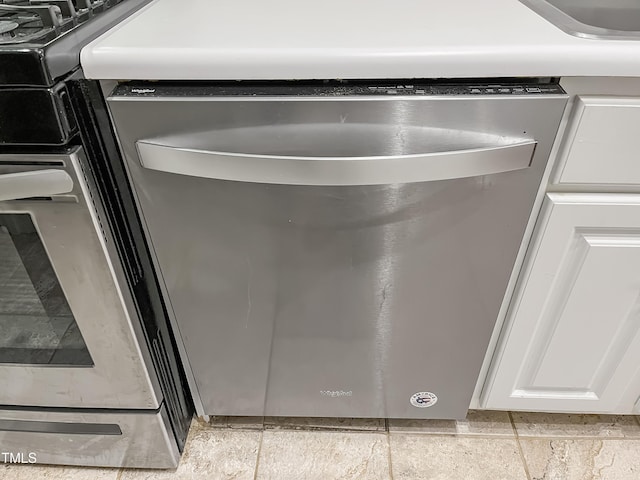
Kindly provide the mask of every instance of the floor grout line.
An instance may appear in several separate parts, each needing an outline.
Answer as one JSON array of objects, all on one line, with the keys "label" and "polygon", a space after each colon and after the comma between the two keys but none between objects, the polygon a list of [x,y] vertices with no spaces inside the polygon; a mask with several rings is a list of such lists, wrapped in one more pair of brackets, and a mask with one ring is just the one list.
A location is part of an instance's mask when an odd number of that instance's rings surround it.
[{"label": "floor grout line", "polygon": [[[609,436],[595,435],[530,435],[526,434],[522,435],[507,434],[453,433],[431,432],[401,431],[394,431],[386,432],[382,430],[344,430],[288,428],[271,428],[259,432],[271,432],[276,433],[299,432],[324,433],[333,434],[374,434],[396,436],[404,435],[407,436],[451,437],[488,440],[495,439],[514,439],[515,436],[522,439],[543,440],[575,440],[577,441],[586,440],[629,441],[640,440],[640,437]],[[244,432],[255,432],[259,430],[255,429],[248,429],[234,428],[228,430]],[[220,431],[224,429],[215,429]]]},{"label": "floor grout line", "polygon": [[341,429],[319,428],[288,428],[279,427],[275,428],[267,428],[262,431],[268,432],[272,432],[276,433],[281,432],[314,432],[333,433],[356,434],[384,434],[389,433],[384,430],[376,430],[372,429],[368,430],[360,429]]},{"label": "floor grout line", "polygon": [[517,435],[518,438],[529,440],[564,440],[562,441],[570,440],[581,441],[594,440],[629,441],[640,440],[640,437],[609,436],[597,435],[529,435],[525,434],[523,435]]},{"label": "floor grout line", "polygon": [[520,442],[520,438],[511,412],[509,410],[508,415],[513,431],[520,458],[524,469],[527,480],[532,480],[528,465]]},{"label": "floor grout line", "polygon": [[514,439],[514,434],[500,433],[501,434],[479,433],[463,433],[455,432],[449,433],[437,432],[403,431],[390,431],[390,435],[428,436],[433,437],[455,437],[460,438],[483,439]]},{"label": "floor grout line", "polygon": [[257,452],[256,463],[254,473],[254,480],[258,480],[258,471],[260,459],[261,452],[264,436],[264,430],[260,430],[260,439]]},{"label": "floor grout line", "polygon": [[392,464],[391,445],[391,436],[389,431],[386,432],[387,446],[388,461],[389,469],[389,474],[390,480],[393,480],[393,468]]}]

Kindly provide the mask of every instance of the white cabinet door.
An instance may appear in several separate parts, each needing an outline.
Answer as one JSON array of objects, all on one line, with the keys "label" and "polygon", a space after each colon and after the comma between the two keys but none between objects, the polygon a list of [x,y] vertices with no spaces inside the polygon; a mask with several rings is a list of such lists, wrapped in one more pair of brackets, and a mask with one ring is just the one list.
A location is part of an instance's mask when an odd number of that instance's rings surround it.
[{"label": "white cabinet door", "polygon": [[633,413],[640,392],[640,195],[548,193],[510,310],[500,347],[497,352],[482,399],[484,408],[543,411]]}]

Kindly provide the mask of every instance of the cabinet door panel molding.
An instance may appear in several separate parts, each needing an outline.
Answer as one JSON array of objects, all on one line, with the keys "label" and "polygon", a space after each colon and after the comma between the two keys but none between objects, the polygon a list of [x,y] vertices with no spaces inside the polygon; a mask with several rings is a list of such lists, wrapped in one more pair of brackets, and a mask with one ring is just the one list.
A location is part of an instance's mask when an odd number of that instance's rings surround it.
[{"label": "cabinet door panel molding", "polygon": [[640,390],[638,367],[640,363],[640,195],[548,193],[520,281],[510,309],[504,341],[497,354],[482,401],[486,408],[502,408],[527,410],[631,413]]}]

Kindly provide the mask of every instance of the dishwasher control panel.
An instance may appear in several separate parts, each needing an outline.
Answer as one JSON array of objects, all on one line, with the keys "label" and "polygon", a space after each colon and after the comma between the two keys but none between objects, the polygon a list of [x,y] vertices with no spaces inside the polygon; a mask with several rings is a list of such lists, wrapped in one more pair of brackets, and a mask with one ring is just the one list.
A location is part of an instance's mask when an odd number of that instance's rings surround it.
[{"label": "dishwasher control panel", "polygon": [[485,83],[427,82],[423,80],[422,82],[398,81],[382,81],[378,82],[356,81],[280,82],[252,82],[248,81],[205,83],[181,82],[134,82],[120,84],[111,95],[122,97],[213,97],[223,96],[228,97],[262,97],[266,96],[305,97],[382,96],[454,96],[467,95],[500,96],[545,95],[566,94],[557,83],[523,82]]},{"label": "dishwasher control panel", "polygon": [[370,86],[366,87],[367,93],[371,94],[394,95],[501,95],[547,94],[553,94],[564,93],[562,89],[557,84],[541,85],[537,84],[533,85],[522,84],[518,85],[504,85],[499,84],[495,85],[429,85],[397,84],[399,85]]}]

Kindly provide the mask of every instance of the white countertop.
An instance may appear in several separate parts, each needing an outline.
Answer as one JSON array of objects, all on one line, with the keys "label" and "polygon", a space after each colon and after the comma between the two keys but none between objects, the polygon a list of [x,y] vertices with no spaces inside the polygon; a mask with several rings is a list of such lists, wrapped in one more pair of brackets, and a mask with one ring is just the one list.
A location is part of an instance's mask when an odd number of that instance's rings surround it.
[{"label": "white countertop", "polygon": [[84,48],[80,57],[86,77],[98,79],[177,80],[297,79],[492,77],[513,76],[640,76],[640,41],[626,41],[581,39],[566,34],[516,0],[405,0],[401,2],[386,0],[319,0],[314,2],[294,0],[156,0]]}]

